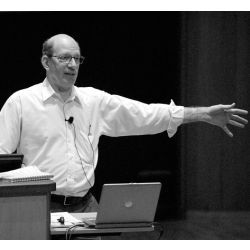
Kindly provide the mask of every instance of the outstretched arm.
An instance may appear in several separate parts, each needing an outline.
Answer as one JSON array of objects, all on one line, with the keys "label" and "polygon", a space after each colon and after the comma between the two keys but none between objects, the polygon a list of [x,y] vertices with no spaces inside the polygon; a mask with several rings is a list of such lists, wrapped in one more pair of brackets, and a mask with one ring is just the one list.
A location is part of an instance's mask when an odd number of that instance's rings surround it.
[{"label": "outstretched arm", "polygon": [[235,108],[235,103],[234,103],[230,105],[216,105],[208,107],[200,107],[184,108],[184,118],[183,123],[197,122],[200,121],[209,123],[213,125],[215,125],[221,128],[225,131],[225,133],[231,137],[233,137],[233,133],[229,130],[227,125],[229,124],[240,128],[244,128],[245,124],[248,124],[248,120],[244,118],[241,117],[241,115],[247,115],[248,111],[241,109]]}]

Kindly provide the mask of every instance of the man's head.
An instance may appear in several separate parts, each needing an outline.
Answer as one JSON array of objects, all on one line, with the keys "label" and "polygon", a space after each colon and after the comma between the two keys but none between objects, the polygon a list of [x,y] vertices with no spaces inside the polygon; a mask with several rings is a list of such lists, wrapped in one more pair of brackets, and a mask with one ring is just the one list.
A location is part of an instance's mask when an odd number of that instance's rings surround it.
[{"label": "man's head", "polygon": [[45,68],[47,77],[49,81],[53,88],[57,91],[63,92],[71,90],[71,87],[74,85],[77,78],[80,63],[83,61],[83,58],[81,57],[80,48],[77,42],[71,37],[65,34],[59,34],[50,38],[44,42],[42,51],[43,53],[41,60],[43,67]]}]

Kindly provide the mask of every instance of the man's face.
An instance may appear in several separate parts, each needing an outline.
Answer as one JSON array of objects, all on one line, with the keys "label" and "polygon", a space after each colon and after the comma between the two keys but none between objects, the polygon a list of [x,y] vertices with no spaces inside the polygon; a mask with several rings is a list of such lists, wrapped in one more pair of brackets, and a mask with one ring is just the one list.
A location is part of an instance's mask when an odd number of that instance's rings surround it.
[{"label": "man's face", "polygon": [[73,58],[68,63],[60,62],[60,57],[74,57],[79,58],[80,56],[80,50],[78,44],[74,40],[68,39],[57,39],[54,43],[52,57],[49,58],[49,69],[47,73],[50,82],[55,89],[63,92],[70,90],[73,85],[74,85],[78,75],[79,63]]}]

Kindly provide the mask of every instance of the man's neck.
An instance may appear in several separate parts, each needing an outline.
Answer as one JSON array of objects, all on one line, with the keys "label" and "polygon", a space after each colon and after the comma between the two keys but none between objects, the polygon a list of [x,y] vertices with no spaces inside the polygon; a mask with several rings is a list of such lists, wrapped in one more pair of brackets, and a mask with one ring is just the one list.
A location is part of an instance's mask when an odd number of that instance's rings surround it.
[{"label": "man's neck", "polygon": [[64,89],[56,88],[52,86],[52,87],[57,94],[61,97],[64,102],[71,96],[72,90],[72,86],[71,88],[66,90],[67,89]]},{"label": "man's neck", "polygon": [[56,93],[61,97],[64,102],[71,96],[73,86],[70,87],[66,89],[64,88],[59,87],[49,81],[49,82],[51,86],[55,92]]},{"label": "man's neck", "polygon": [[57,93],[60,95],[64,102],[71,96],[72,89],[69,91],[58,91]]}]

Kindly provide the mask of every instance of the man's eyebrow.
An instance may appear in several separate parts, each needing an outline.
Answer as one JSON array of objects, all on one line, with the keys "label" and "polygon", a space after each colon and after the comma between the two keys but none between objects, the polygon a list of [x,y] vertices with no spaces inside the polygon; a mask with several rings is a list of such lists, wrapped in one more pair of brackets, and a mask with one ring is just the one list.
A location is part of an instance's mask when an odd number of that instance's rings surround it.
[{"label": "man's eyebrow", "polygon": [[78,54],[72,55],[68,53],[63,54],[65,53],[57,55],[60,56],[66,56],[75,57],[79,57],[82,55]]}]

